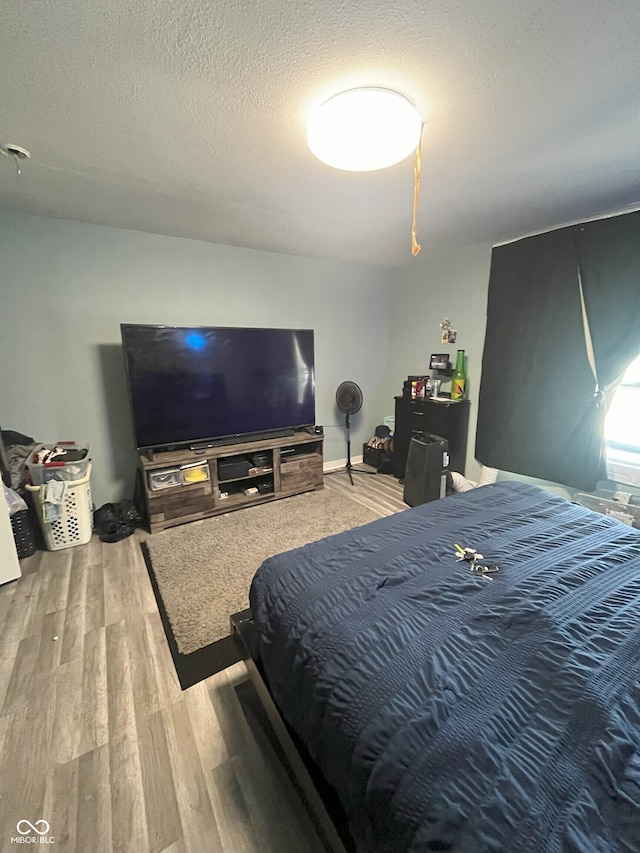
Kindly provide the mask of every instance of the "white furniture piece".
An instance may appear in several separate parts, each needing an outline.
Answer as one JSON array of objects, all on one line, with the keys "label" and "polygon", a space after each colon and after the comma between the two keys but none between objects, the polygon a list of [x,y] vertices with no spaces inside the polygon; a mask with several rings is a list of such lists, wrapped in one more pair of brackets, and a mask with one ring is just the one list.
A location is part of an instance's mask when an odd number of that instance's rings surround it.
[{"label": "white furniture piece", "polygon": [[20,563],[18,558],[10,520],[9,511],[3,492],[0,495],[0,585],[21,577]]}]

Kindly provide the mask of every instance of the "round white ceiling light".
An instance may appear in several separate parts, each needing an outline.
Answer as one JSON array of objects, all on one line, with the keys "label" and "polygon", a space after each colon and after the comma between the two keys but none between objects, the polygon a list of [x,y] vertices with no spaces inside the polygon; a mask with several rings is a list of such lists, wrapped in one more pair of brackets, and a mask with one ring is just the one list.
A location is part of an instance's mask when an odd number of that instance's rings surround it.
[{"label": "round white ceiling light", "polygon": [[372,171],[385,168],[403,160],[418,146],[422,131],[422,119],[416,108],[405,97],[394,91],[378,88],[361,88],[347,91],[332,97],[313,112],[307,125],[307,139],[310,150],[319,160],[335,168],[351,171]]},{"label": "round white ceiling light", "polygon": [[29,151],[21,146],[10,143],[5,144],[0,144],[0,153],[1,153],[8,157],[12,157],[18,160],[24,160],[32,157]]},{"label": "round white ceiling light", "polygon": [[0,144],[0,153],[13,160],[16,168],[17,175],[21,176],[22,172],[21,163],[31,157],[31,153],[26,149],[21,146],[10,143],[6,143],[4,144]]}]

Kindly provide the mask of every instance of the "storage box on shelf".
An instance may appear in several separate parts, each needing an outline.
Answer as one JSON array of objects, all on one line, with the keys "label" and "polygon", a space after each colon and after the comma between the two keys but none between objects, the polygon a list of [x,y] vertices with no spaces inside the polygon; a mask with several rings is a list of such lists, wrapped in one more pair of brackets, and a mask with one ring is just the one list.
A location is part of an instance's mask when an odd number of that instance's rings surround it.
[{"label": "storage box on shelf", "polygon": [[147,472],[147,482],[150,489],[154,491],[208,481],[210,478],[208,462],[206,460]]},{"label": "storage box on shelf", "polygon": [[[204,518],[248,506],[319,488],[323,486],[323,436],[298,431],[292,436],[256,440],[196,450],[185,449],[154,453],[152,459],[140,455],[149,525],[151,533],[179,524]],[[172,482],[170,486],[161,487],[150,485],[163,476]],[[176,470],[181,472],[182,483],[174,482]],[[196,470],[200,471],[185,476],[185,472]]]},{"label": "storage box on shelf", "polygon": [[172,467],[148,472],[147,477],[148,486],[153,491],[159,491],[167,488],[171,488],[183,485],[180,468],[176,467]]}]

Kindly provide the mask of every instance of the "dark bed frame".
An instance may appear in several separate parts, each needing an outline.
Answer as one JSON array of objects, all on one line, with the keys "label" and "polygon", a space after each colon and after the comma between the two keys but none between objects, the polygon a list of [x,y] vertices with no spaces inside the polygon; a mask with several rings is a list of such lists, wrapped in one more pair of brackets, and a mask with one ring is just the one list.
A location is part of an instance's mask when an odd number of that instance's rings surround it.
[{"label": "dark bed frame", "polygon": [[251,611],[247,609],[230,616],[231,634],[248,671],[264,716],[261,721],[267,736],[293,785],[301,799],[322,844],[327,853],[355,853],[355,845],[348,831],[347,822],[335,792],[326,781],[308,754],[304,746],[285,722],[272,697],[259,662],[254,659],[251,651],[256,630]]}]

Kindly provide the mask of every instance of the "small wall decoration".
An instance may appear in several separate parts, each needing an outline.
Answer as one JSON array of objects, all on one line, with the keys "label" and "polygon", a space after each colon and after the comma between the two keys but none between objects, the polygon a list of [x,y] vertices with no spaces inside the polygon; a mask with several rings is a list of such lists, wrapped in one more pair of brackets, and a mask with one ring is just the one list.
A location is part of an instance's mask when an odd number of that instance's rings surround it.
[{"label": "small wall decoration", "polygon": [[457,337],[457,330],[451,329],[451,321],[445,317],[439,325],[442,331],[441,338],[441,344],[452,344],[456,343]]}]

